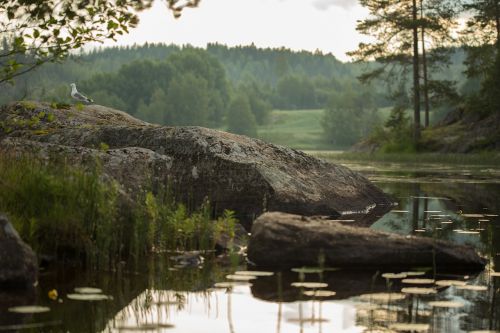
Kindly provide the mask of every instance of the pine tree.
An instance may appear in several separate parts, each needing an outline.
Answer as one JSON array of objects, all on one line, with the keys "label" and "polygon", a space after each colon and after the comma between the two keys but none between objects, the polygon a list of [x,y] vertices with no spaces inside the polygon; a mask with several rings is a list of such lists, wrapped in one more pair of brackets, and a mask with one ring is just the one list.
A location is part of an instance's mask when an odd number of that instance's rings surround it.
[{"label": "pine tree", "polygon": [[420,76],[419,33],[418,29],[420,24],[417,0],[360,0],[361,5],[369,10],[369,17],[358,23],[357,30],[361,33],[375,37],[376,41],[370,44],[360,43],[358,50],[348,53],[357,61],[376,61],[380,66],[364,74],[359,78],[363,82],[369,81],[375,78],[383,77],[389,82],[402,75],[406,75],[407,67],[411,66],[413,70],[413,91],[414,127],[413,134],[415,145],[420,137]]},{"label": "pine tree", "polygon": [[451,46],[456,44],[456,40],[452,37],[452,31],[457,27],[455,19],[459,12],[459,6],[456,1],[450,0],[420,0],[420,22],[422,62],[422,79],[423,77],[422,91],[424,98],[425,117],[424,124],[425,128],[429,126],[429,117],[431,102],[443,102],[456,95],[456,82],[448,80],[433,80],[431,73],[438,71],[443,67],[447,67],[450,63],[450,56],[453,51]]},{"label": "pine tree", "polygon": [[[358,50],[348,53],[357,61],[375,61],[379,66],[372,66],[369,71],[360,76],[360,80],[364,82],[377,78],[381,78],[385,80],[389,90],[393,89],[393,83],[407,76],[411,67],[413,79],[412,93],[413,97],[413,138],[415,145],[420,137],[421,126],[420,122],[421,96],[423,91],[426,112],[425,125],[429,122],[430,97],[433,85],[429,75],[429,69],[437,66],[441,62],[446,63],[446,58],[442,52],[444,46],[450,46],[450,30],[454,17],[453,2],[448,0],[360,0],[361,5],[369,9],[369,17],[358,24],[357,30],[362,33],[374,37],[376,41],[372,43],[360,43]],[[431,54],[427,53],[428,47],[432,48]],[[420,82],[422,77],[424,82]]]}]

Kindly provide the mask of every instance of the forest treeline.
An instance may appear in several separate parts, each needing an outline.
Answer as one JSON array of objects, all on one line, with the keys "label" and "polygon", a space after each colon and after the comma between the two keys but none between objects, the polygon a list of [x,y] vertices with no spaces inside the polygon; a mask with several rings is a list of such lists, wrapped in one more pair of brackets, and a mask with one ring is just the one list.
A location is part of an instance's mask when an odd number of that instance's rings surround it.
[{"label": "forest treeline", "polygon": [[[387,93],[387,84],[378,79],[365,86],[358,81],[358,76],[373,64],[342,63],[332,55],[319,52],[293,51],[285,48],[265,49],[258,48],[253,45],[232,47],[220,44],[208,44],[206,48],[158,44],[147,44],[142,46],[118,47],[97,49],[72,56],[61,63],[47,64],[25,75],[18,77],[13,85],[3,86],[0,92],[0,100],[2,104],[10,101],[27,99],[54,102],[70,102],[69,83],[76,82],[79,90],[93,98],[95,103],[123,110],[145,121],[166,125],[195,125],[226,129],[233,132],[257,137],[257,126],[267,124],[272,109],[326,109],[322,124],[325,141],[336,147],[350,146],[384,124],[378,110],[394,105],[394,100]],[[467,81],[462,73],[464,54],[463,50],[457,49],[453,53],[451,66],[442,70],[438,75],[456,80],[463,90],[472,91],[477,88],[477,83]],[[444,104],[441,113],[435,111],[436,118],[447,110]]]}]

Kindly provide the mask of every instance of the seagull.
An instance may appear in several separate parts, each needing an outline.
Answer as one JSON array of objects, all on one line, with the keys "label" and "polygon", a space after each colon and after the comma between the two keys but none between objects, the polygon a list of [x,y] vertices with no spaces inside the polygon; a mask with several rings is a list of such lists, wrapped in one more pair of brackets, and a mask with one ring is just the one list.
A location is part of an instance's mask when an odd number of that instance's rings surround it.
[{"label": "seagull", "polygon": [[93,100],[83,95],[77,91],[75,82],[70,84],[71,88],[71,97],[76,100],[80,102],[88,103],[92,103],[93,101]]}]

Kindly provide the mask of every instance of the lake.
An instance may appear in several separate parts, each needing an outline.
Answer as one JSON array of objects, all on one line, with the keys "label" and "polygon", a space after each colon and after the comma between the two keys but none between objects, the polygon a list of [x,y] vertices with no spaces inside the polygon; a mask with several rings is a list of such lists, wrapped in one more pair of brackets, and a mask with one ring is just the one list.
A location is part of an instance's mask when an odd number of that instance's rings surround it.
[{"label": "lake", "polygon": [[[342,162],[353,169],[362,172],[392,197],[397,204],[392,211],[378,218],[371,228],[407,235],[417,235],[442,239],[473,246],[491,262],[486,270],[478,274],[463,272],[458,266],[456,273],[434,271],[433,267],[416,267],[408,272],[343,271],[332,268],[311,268],[280,272],[269,272],[257,277],[248,272],[243,257],[237,254],[217,257],[206,253],[204,262],[184,266],[164,257],[153,258],[144,264],[147,269],[131,272],[119,268],[112,272],[90,272],[72,268],[59,267],[41,271],[38,285],[35,290],[23,293],[13,292],[0,294],[0,331],[57,332],[112,332],[143,331],[166,332],[226,332],[230,333],[259,332],[296,333],[309,332],[481,332],[500,330],[500,312],[496,306],[500,279],[494,271],[500,269],[500,168],[493,166],[470,166],[435,164],[358,163]],[[315,282],[319,284],[293,286],[293,282]],[[37,305],[28,310],[25,305]]]}]

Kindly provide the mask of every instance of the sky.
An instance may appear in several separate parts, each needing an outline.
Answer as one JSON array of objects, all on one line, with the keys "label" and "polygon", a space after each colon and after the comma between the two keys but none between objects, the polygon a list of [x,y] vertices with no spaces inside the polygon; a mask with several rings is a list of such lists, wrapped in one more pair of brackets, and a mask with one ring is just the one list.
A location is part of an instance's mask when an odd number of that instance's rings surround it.
[{"label": "sky", "polygon": [[146,42],[157,42],[192,45],[202,47],[209,43],[217,42],[231,46],[254,44],[258,47],[284,47],[296,50],[321,51],[334,54],[337,58],[343,61],[349,60],[345,53],[357,48],[359,42],[368,39],[355,31],[356,22],[367,16],[367,11],[359,5],[357,0],[202,0],[198,8],[185,8],[180,19],[174,19],[165,2],[156,0],[152,8],[141,13],[139,26],[128,34],[119,38],[117,42],[107,41],[103,46],[142,44]]}]

